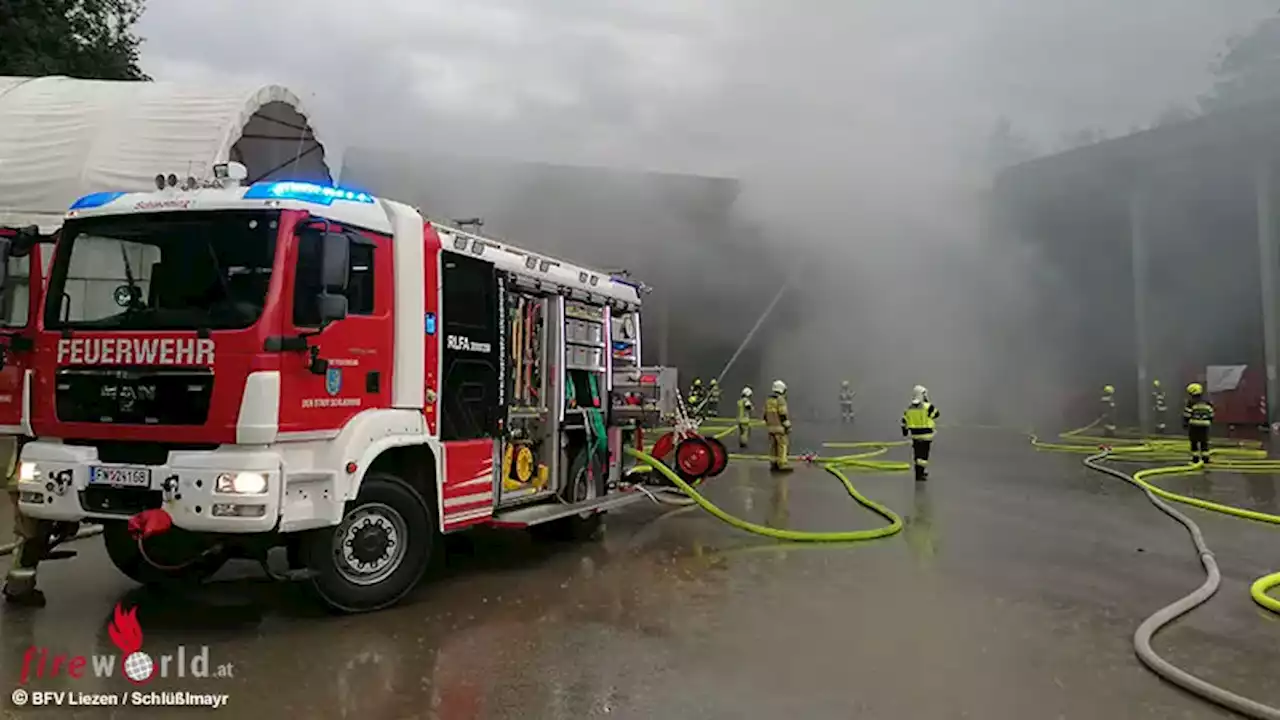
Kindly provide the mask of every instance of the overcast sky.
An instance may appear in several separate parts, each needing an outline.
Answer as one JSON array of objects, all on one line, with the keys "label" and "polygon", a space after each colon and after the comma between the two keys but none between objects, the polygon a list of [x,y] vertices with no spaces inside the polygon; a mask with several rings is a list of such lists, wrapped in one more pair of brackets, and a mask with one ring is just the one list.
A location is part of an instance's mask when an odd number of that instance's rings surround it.
[{"label": "overcast sky", "polygon": [[1205,68],[1230,34],[1277,10],[1274,0],[805,0],[360,0],[221,0],[205,3],[151,0],[143,22],[145,69],[158,79],[198,79],[224,75],[282,82],[308,94],[323,126],[355,143],[389,144],[408,137],[426,147],[555,161],[733,173],[782,161],[858,156],[857,146],[873,145],[924,153],[959,150],[1003,114],[1047,143],[1065,131],[1098,125],[1117,132],[1148,122],[1171,102],[1191,102],[1208,84]]}]

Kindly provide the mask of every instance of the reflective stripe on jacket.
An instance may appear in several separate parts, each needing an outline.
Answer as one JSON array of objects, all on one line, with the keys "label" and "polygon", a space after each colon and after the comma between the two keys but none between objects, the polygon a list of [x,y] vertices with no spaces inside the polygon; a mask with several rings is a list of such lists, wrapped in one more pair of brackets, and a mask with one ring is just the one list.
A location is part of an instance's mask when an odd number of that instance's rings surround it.
[{"label": "reflective stripe on jacket", "polygon": [[932,439],[936,426],[936,421],[940,414],[933,403],[921,403],[914,403],[905,410],[901,425],[904,430],[914,438],[921,439]]},{"label": "reflective stripe on jacket", "polygon": [[1209,427],[1212,423],[1214,416],[1214,408],[1210,403],[1202,399],[1188,399],[1187,403],[1184,409],[1183,414],[1184,421],[1190,426],[1203,427]]},{"label": "reflective stripe on jacket", "polygon": [[764,411],[764,418],[769,433],[780,434],[786,431],[790,425],[786,401],[782,396],[774,394],[767,398]]}]

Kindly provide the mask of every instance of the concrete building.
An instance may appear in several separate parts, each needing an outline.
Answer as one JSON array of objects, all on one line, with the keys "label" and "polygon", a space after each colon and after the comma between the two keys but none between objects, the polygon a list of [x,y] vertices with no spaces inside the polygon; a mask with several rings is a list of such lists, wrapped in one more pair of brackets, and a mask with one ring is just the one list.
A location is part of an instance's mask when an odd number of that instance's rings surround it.
[{"label": "concrete building", "polygon": [[1105,383],[1115,384],[1128,418],[1149,427],[1151,381],[1162,378],[1175,406],[1183,383],[1204,375],[1205,366],[1246,366],[1254,395],[1240,400],[1258,410],[1258,421],[1274,422],[1280,397],[1277,286],[1277,159],[1280,155],[1280,105],[1278,101],[1213,114],[1035,160],[1008,169],[998,178],[993,198],[998,230],[1007,242],[1036,248],[1047,272],[1039,302],[1040,332],[1073,359],[1073,371],[1060,381],[1084,388],[1088,399]]}]

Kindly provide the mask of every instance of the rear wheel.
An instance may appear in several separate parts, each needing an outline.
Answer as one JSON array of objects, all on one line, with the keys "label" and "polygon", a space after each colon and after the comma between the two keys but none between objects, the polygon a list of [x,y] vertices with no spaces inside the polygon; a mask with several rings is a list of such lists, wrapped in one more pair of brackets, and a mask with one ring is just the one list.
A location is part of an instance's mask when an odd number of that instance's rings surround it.
[{"label": "rear wheel", "polygon": [[727,450],[721,441],[716,438],[710,436],[702,438],[712,452],[712,463],[707,472],[707,477],[715,477],[719,475],[727,468],[728,460],[728,454]]},{"label": "rear wheel", "polygon": [[145,555],[139,547],[138,540],[129,533],[127,523],[123,521],[103,522],[103,542],[108,556],[117,569],[134,581],[144,585],[183,583],[196,584],[212,576],[224,565],[228,558],[224,552],[218,551],[201,556],[210,546],[208,538],[176,528],[144,540]]},{"label": "rear wheel", "polygon": [[373,611],[392,605],[404,597],[425,574],[437,543],[437,531],[432,513],[420,495],[406,483],[391,474],[374,472],[364,478],[357,498],[348,504],[346,515],[338,526],[312,532],[302,543],[302,553],[307,567],[314,572],[312,583],[323,600],[336,611],[351,613]]},{"label": "rear wheel", "polygon": [[[592,539],[600,533],[603,526],[604,512],[591,511],[533,526],[530,531],[537,538],[545,540],[563,542],[578,542]],[[573,504],[587,501],[595,497],[594,473],[607,472],[607,468],[604,463],[598,461],[593,464],[592,472],[588,473],[587,450],[582,448],[578,453],[570,467],[570,473],[567,486],[560,494],[561,500]]]}]

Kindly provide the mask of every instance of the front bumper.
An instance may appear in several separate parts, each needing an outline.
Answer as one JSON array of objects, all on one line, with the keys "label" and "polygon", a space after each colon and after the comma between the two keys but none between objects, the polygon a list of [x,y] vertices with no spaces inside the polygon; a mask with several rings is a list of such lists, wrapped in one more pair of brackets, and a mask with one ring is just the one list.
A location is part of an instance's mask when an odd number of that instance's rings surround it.
[{"label": "front bumper", "polygon": [[[170,451],[167,464],[156,466],[127,466],[99,461],[96,448],[37,441],[23,445],[18,487],[20,511],[32,518],[61,521],[94,521],[126,519],[143,510],[162,507],[171,515],[175,526],[192,532],[251,533],[271,531],[279,519],[282,482],[282,459],[278,453],[229,447],[208,451]],[[149,483],[126,486],[91,482],[91,467],[150,470]],[[228,485],[238,484],[257,493],[230,492]],[[238,477],[249,482],[231,482]],[[256,476],[266,480],[259,485]]]}]

